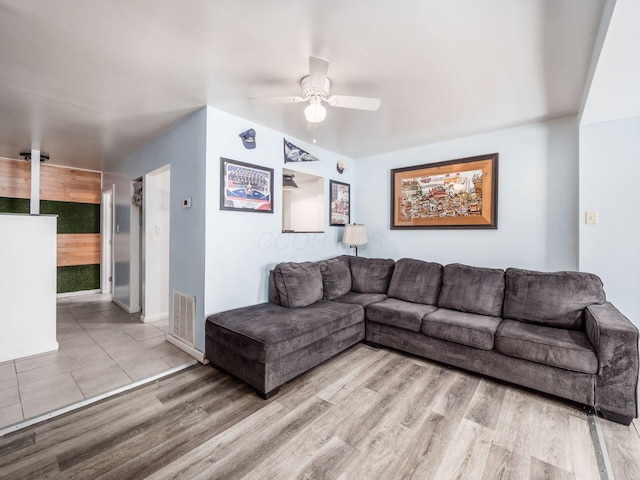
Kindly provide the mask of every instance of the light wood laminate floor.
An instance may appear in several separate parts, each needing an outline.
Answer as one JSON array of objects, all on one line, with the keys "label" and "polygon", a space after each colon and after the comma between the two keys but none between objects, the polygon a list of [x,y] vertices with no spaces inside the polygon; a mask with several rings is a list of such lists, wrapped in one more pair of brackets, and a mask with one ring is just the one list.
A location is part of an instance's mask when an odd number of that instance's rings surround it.
[{"label": "light wood laminate floor", "polygon": [[[264,402],[245,384],[209,366],[201,365],[85,408],[8,435],[0,439],[0,478],[169,479],[436,479],[600,479],[586,412],[574,404],[394,351],[359,344],[284,386],[278,396]],[[615,476],[619,480],[640,478],[640,437],[635,423],[627,427],[600,419]]]}]

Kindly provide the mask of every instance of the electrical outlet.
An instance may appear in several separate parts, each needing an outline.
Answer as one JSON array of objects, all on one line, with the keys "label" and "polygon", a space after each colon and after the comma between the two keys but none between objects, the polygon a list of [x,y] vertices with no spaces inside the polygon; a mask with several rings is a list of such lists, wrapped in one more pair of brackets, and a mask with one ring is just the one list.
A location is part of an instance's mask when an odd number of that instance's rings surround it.
[{"label": "electrical outlet", "polygon": [[588,224],[597,224],[598,222],[598,212],[596,211],[586,211],[585,219],[585,223]]}]

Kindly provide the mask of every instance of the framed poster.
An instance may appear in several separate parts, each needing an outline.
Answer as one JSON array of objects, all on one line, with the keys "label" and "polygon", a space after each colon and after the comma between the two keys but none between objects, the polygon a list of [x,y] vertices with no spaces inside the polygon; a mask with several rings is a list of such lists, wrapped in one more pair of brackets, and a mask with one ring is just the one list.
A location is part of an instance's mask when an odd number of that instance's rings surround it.
[{"label": "framed poster", "polygon": [[346,224],[350,223],[350,185],[348,184],[332,180],[330,180],[330,226],[343,226]]},{"label": "framed poster", "polygon": [[498,191],[498,153],[478,156],[391,170],[391,214],[390,229],[423,228],[456,228],[497,229],[498,223],[497,195]]},{"label": "framed poster", "polygon": [[273,192],[274,188],[273,169],[229,159],[221,157],[220,188],[220,210],[246,211],[266,213],[273,213]]}]

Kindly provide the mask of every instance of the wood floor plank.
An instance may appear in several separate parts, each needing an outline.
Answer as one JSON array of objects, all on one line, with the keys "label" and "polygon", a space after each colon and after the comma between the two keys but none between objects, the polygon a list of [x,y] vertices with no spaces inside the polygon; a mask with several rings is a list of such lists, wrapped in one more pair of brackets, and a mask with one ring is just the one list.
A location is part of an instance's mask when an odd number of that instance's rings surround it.
[{"label": "wood floor plank", "polygon": [[574,475],[559,468],[534,457],[531,457],[530,466],[530,480],[581,480],[576,478]]},{"label": "wood floor plank", "polygon": [[532,437],[536,439],[533,444],[532,456],[564,471],[573,473],[575,471],[573,461],[573,451],[571,447],[571,433],[569,423],[569,416],[563,411],[557,408],[552,404],[544,403],[538,400],[535,404],[537,411],[535,415],[536,420],[535,425],[531,432]]},{"label": "wood floor plank", "polygon": [[361,377],[366,371],[376,370],[374,364],[378,363],[382,357],[391,358],[387,351],[374,349],[363,344],[357,344],[333,359],[322,364],[299,377],[295,381],[284,385],[278,395],[278,401],[288,408],[293,409],[319,392],[324,391],[319,397],[331,402],[334,394],[350,384],[352,391],[354,379],[365,380]]},{"label": "wood floor plank", "polygon": [[507,388],[504,384],[486,378],[482,378],[465,414],[465,418],[478,424],[490,429],[495,429],[500,416],[502,405]]},{"label": "wood floor plank", "polygon": [[444,480],[451,479],[464,479],[466,480],[481,479],[491,446],[492,431],[476,423],[463,419],[460,423],[459,427],[455,435],[456,448],[449,448],[446,453],[437,471],[435,478]]},{"label": "wood floor plank", "polygon": [[354,480],[358,479],[367,480],[382,480],[396,478],[398,464],[400,464],[404,453],[415,440],[415,432],[402,425],[394,425],[390,427],[379,427],[372,435],[360,454],[340,475],[339,480]]},{"label": "wood floor plank", "polygon": [[414,444],[404,454],[398,466],[398,478],[417,480],[425,480],[436,479],[435,475],[447,450],[452,442],[460,420],[452,418],[447,418],[432,411],[420,427],[416,431]]},{"label": "wood floor plank", "polygon": [[529,480],[529,459],[515,453],[497,445],[492,443],[482,476],[482,480]]},{"label": "wood floor plank", "polygon": [[569,443],[572,453],[572,463],[574,468],[573,472],[576,478],[582,480],[600,480],[600,474],[593,443],[590,438],[590,434],[589,425],[587,421],[575,416],[568,416],[569,420],[570,438]]},{"label": "wood floor plank", "polygon": [[629,427],[602,419],[600,423],[613,472],[617,480],[640,479],[640,440],[633,429]]}]

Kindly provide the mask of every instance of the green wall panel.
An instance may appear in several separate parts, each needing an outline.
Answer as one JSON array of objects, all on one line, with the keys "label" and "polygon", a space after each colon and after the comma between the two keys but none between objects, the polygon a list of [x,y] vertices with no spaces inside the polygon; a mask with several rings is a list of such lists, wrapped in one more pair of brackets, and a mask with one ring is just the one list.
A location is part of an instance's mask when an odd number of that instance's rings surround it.
[{"label": "green wall panel", "polygon": [[[57,226],[57,234],[83,234],[100,233],[100,205],[96,204],[42,200],[40,203],[40,214],[53,214],[58,215]],[[29,199],[25,199],[4,197],[0,197],[0,213],[30,213],[30,203]]]},{"label": "green wall panel", "polygon": [[100,287],[100,265],[95,264],[91,265],[67,266],[57,268],[57,293],[61,293],[99,289]]},{"label": "green wall panel", "polygon": [[23,213],[30,214],[30,203],[29,199],[15,198],[4,197],[0,197],[0,213]]},{"label": "green wall panel", "polygon": [[79,234],[100,233],[100,205],[96,204],[69,202],[50,201],[41,200],[40,205],[40,213],[45,214],[58,214],[57,231],[58,234]]}]

